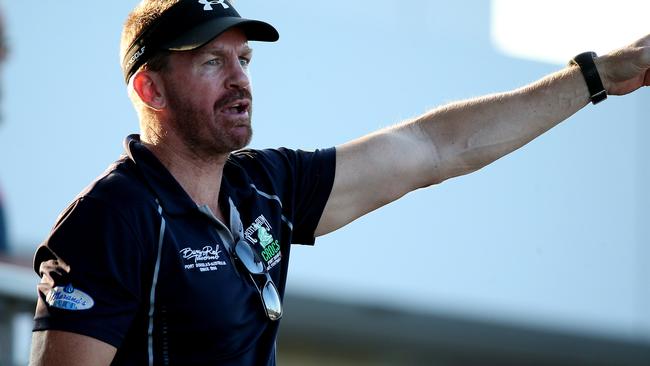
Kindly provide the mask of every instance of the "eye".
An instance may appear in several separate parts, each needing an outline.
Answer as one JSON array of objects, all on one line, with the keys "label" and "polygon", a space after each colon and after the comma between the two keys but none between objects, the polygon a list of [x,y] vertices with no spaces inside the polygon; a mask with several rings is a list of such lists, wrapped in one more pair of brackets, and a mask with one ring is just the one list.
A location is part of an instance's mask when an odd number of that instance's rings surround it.
[{"label": "eye", "polygon": [[244,57],[240,57],[239,60],[240,64],[243,68],[247,68],[250,64],[251,61],[250,58]]},{"label": "eye", "polygon": [[205,64],[207,65],[216,66],[222,65],[222,59],[217,57],[218,58],[213,58],[208,60]]}]

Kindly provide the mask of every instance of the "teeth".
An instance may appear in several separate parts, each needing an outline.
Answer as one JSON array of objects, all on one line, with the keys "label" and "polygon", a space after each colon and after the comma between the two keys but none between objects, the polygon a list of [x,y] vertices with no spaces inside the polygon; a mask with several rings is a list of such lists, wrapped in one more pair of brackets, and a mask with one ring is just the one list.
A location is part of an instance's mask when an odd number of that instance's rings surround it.
[{"label": "teeth", "polygon": [[223,110],[228,111],[228,113],[239,114],[247,112],[248,107],[248,103],[238,102],[240,103],[235,103],[228,106]]}]

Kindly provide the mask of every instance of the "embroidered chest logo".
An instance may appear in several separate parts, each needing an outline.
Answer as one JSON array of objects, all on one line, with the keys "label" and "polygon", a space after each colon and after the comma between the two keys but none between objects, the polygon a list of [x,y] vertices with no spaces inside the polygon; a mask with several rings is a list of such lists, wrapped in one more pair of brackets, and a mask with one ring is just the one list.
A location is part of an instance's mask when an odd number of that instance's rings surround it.
[{"label": "embroidered chest logo", "polygon": [[189,247],[183,249],[179,252],[183,260],[185,270],[204,272],[214,271],[218,270],[220,266],[226,266],[228,262],[220,260],[221,250],[218,243],[213,246],[207,245],[200,249],[196,249]]},{"label": "embroidered chest logo", "polygon": [[213,9],[212,5],[220,5],[224,8],[222,9],[227,9],[231,7],[229,5],[225,3],[225,0],[198,0],[198,4],[199,3],[204,5],[203,10],[208,11],[214,10]]},{"label": "embroidered chest logo", "polygon": [[262,214],[245,230],[244,234],[245,238],[250,242],[254,244],[259,243],[262,248],[261,256],[266,263],[268,268],[270,269],[276,265],[281,261],[282,257],[279,240],[275,239],[271,233],[272,228],[270,224]]}]

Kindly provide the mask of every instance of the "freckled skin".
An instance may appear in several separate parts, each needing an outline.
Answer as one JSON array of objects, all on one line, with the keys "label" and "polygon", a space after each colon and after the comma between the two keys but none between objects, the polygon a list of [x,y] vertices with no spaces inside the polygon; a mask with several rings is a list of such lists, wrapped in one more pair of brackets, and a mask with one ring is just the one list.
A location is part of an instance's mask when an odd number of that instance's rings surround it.
[{"label": "freckled skin", "polygon": [[[192,149],[197,156],[211,156],[223,154],[242,148],[248,144],[252,137],[251,117],[252,113],[252,97],[250,81],[248,76],[247,65],[242,65],[242,57],[250,57],[246,38],[241,31],[234,29],[226,32],[211,42],[197,50],[172,54],[170,62],[169,72],[164,74],[163,82],[171,116],[169,120],[174,131],[183,141],[186,147]],[[223,108],[238,100],[246,100],[250,103],[245,113],[231,113]]]}]

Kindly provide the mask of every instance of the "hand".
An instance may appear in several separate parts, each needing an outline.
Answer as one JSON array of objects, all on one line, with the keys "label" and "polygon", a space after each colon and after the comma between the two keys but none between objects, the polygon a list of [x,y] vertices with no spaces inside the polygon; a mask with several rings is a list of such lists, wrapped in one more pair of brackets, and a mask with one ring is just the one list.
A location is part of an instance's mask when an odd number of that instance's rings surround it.
[{"label": "hand", "polygon": [[607,92],[611,95],[622,95],[630,93],[644,86],[650,85],[650,34],[629,45],[596,59],[596,64]]}]

